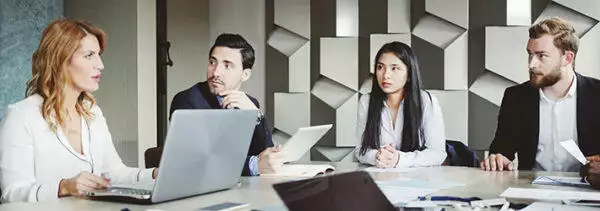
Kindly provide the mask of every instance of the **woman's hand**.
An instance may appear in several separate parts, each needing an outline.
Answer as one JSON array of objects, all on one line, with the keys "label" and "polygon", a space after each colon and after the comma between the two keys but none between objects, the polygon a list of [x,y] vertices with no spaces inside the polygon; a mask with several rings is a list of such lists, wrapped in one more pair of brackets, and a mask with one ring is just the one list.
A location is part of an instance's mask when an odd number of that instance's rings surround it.
[{"label": "woman's hand", "polygon": [[59,190],[58,197],[71,196],[80,196],[88,192],[101,189],[105,189],[109,186],[110,182],[109,180],[87,172],[82,172],[77,175],[71,178],[61,180],[59,186]]}]

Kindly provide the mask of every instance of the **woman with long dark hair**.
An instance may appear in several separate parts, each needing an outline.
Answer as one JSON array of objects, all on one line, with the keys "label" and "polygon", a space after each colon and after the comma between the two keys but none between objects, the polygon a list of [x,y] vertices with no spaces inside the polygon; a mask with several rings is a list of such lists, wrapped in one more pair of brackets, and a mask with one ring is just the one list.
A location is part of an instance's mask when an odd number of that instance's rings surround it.
[{"label": "woman with long dark hair", "polygon": [[356,149],[355,154],[360,162],[376,166],[380,168],[397,168],[423,166],[441,165],[446,157],[445,146],[445,135],[443,119],[441,109],[435,96],[422,89],[417,59],[409,46],[400,42],[392,42],[383,45],[376,55],[375,60],[375,73],[371,93],[363,95],[359,101],[357,130],[362,142]]}]

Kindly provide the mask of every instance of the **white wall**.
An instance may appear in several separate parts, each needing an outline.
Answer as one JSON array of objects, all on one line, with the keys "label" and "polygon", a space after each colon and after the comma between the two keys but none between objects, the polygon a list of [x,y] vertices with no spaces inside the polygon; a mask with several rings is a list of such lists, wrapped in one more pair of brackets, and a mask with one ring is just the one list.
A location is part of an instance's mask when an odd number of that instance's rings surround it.
[{"label": "white wall", "polygon": [[138,114],[138,160],[139,166],[145,166],[144,157],[144,153],[146,149],[156,146],[157,134],[157,94],[156,89],[157,85],[156,46],[157,41],[156,32],[156,6],[155,1],[141,0],[137,0],[137,54],[137,90],[138,96],[137,100],[138,108],[137,112]]},{"label": "white wall", "polygon": [[129,1],[111,0],[96,1],[92,0],[64,0],[64,16],[88,21],[104,30],[107,35],[106,49],[102,57],[105,67],[99,91],[93,93],[107,120],[108,126],[112,134],[113,142],[125,164],[132,166],[138,165],[143,166],[143,151],[148,147],[156,144],[156,54],[155,5],[154,1],[142,0]]},{"label": "white wall", "polygon": [[198,82],[206,80],[206,76],[208,56],[209,49],[212,44],[209,35],[208,4],[210,0],[169,0],[167,3],[167,38],[171,43],[170,55],[175,64],[171,67],[168,67],[167,74],[167,114],[170,108],[172,99],[177,93],[190,87]]}]

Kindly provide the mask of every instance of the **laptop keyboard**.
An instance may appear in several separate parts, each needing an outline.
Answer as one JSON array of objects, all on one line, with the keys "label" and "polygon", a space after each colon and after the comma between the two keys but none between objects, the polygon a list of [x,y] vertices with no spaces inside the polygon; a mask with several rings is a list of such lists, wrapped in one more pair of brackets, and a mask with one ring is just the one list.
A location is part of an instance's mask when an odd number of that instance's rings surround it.
[{"label": "laptop keyboard", "polygon": [[120,195],[151,195],[152,193],[152,191],[139,189],[119,188],[110,188],[108,191],[108,192]]}]

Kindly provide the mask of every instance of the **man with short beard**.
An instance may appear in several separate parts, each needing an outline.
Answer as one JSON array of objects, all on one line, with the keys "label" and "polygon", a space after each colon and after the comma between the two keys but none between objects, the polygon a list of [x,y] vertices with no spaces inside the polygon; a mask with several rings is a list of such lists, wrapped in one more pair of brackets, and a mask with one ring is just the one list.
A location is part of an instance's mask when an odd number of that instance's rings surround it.
[{"label": "man with short beard", "polygon": [[575,63],[579,40],[572,25],[560,18],[552,18],[542,21],[529,28],[529,38],[526,49],[529,56],[529,81],[506,89],[504,95],[499,113],[496,133],[490,148],[490,156],[481,163],[481,169],[488,171],[514,170],[513,162],[516,152],[518,157],[518,169],[523,170],[554,171],[579,171],[582,164],[572,156],[561,146],[560,142],[571,140],[575,141],[585,156],[600,154],[600,97],[600,81],[595,79],[584,76],[574,71]]}]

